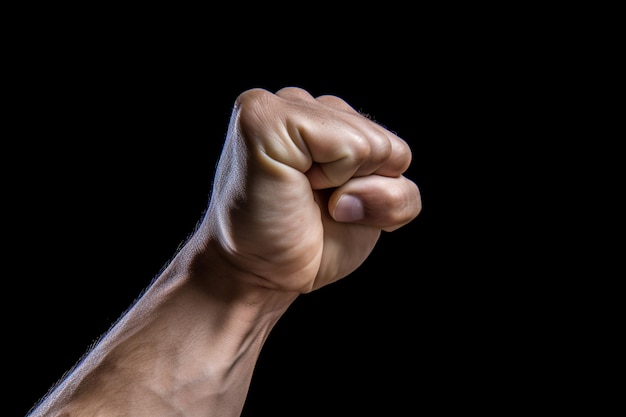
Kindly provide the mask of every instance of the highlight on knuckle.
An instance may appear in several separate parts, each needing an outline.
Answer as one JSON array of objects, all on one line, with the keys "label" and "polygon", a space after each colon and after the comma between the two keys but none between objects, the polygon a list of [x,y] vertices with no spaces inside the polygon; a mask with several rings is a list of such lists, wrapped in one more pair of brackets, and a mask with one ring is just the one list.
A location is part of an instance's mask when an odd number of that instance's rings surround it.
[{"label": "highlight on knuckle", "polygon": [[370,144],[366,137],[360,134],[355,134],[350,142],[350,155],[351,159],[358,163],[361,163],[365,161],[370,157],[372,149]]},{"label": "highlight on knuckle", "polygon": [[266,90],[258,88],[245,91],[239,95],[236,101],[235,108],[238,120],[238,126],[244,134],[255,132],[261,129],[267,128],[270,123],[270,117],[275,107],[275,95]]}]

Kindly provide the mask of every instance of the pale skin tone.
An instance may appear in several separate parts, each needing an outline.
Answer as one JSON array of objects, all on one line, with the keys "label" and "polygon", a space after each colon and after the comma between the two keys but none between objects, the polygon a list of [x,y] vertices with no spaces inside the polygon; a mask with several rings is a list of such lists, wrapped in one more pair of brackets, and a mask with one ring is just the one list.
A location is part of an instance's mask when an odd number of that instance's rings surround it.
[{"label": "pale skin tone", "polygon": [[210,203],[197,229],[160,275],[72,371],[32,410],[28,417],[93,416],[142,416],[237,417],[241,414],[259,352],[273,327],[297,297],[346,277],[368,257],[382,232],[392,232],[413,220],[422,209],[418,186],[403,175],[411,162],[411,151],[404,140],[361,114],[335,95],[314,97],[303,89],[288,87],[274,93],[256,88],[243,92],[236,101],[216,175]]}]

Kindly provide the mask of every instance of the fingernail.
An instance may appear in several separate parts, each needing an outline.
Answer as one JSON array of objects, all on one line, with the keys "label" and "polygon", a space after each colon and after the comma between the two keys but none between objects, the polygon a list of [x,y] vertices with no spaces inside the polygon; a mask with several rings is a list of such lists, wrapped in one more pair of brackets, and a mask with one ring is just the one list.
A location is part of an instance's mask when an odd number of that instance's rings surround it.
[{"label": "fingernail", "polygon": [[345,222],[352,222],[360,220],[364,218],[364,209],[361,200],[351,195],[346,194],[340,197],[334,209],[333,216],[336,221]]}]

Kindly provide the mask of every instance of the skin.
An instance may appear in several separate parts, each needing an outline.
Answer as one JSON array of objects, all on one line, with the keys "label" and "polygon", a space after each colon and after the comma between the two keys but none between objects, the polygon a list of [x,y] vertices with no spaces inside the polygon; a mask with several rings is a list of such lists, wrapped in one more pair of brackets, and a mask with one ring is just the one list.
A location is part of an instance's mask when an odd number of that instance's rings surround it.
[{"label": "skin", "polygon": [[331,95],[314,97],[304,90],[290,86],[274,93],[261,89],[245,90],[236,100],[216,175],[209,205],[197,229],[164,270],[76,366],[31,411],[28,417],[91,416],[188,416],[235,417],[241,414],[259,352],[273,327],[297,297],[341,279],[359,267],[373,249],[382,232],[392,232],[413,220],[422,209],[418,186],[403,175],[411,161],[411,152],[405,141],[359,113],[341,99]]}]

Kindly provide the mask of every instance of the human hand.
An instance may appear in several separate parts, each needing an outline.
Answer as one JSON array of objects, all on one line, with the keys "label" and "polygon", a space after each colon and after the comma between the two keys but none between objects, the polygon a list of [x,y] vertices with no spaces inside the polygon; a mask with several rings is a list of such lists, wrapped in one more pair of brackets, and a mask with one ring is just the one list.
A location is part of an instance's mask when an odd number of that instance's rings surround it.
[{"label": "human hand", "polygon": [[236,101],[223,150],[217,169],[211,201],[201,225],[217,243],[223,255],[253,283],[269,288],[306,293],[338,280],[357,269],[371,252],[379,238],[381,231],[393,231],[413,220],[421,211],[421,199],[417,185],[403,175],[411,161],[411,153],[407,143],[393,133],[358,112],[340,98],[330,95],[314,97],[304,90],[290,86],[273,94],[263,89],[251,89],[241,94]]}]

